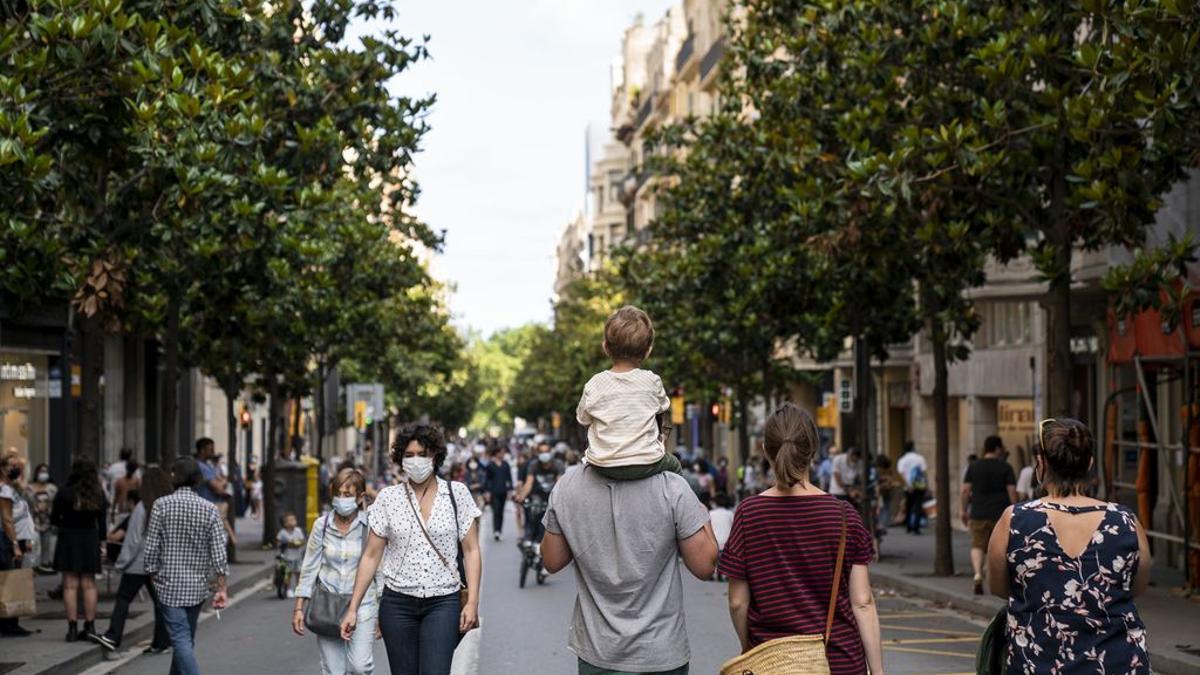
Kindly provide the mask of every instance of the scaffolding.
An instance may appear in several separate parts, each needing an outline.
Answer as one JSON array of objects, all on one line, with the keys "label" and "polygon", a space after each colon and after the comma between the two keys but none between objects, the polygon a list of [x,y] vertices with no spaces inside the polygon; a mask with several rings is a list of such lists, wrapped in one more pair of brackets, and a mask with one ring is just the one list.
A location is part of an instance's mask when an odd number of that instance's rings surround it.
[{"label": "scaffolding", "polygon": [[[1195,349],[1192,331],[1163,322],[1156,311],[1149,310],[1119,323],[1110,314],[1109,393],[1103,409],[1104,450],[1098,462],[1104,498],[1115,502],[1132,492],[1136,499],[1138,516],[1150,540],[1182,547],[1173,558],[1182,557],[1185,592],[1200,593],[1200,395],[1200,351]],[[1179,437],[1172,437],[1168,408],[1159,400],[1160,386],[1176,382],[1181,382]],[[1165,485],[1167,514],[1158,521],[1162,529],[1156,529],[1154,514],[1161,490],[1160,479]],[[1132,367],[1133,383],[1119,388],[1117,377],[1122,368]],[[1196,334],[1200,338],[1200,312],[1190,318]],[[1124,406],[1132,406],[1133,416]],[[1180,534],[1164,531],[1176,529]]]}]

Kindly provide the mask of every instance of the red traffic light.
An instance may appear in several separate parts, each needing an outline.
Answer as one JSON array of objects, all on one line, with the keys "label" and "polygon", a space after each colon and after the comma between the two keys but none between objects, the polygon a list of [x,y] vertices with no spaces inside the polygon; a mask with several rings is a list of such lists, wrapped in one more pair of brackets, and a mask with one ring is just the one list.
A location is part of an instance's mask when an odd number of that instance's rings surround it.
[{"label": "red traffic light", "polygon": [[243,406],[239,418],[240,424],[243,428],[247,428],[251,426],[252,421],[252,417],[250,412],[247,407]]},{"label": "red traffic light", "polygon": [[719,418],[721,410],[721,405],[714,402],[711,406],[711,413],[713,418]]}]

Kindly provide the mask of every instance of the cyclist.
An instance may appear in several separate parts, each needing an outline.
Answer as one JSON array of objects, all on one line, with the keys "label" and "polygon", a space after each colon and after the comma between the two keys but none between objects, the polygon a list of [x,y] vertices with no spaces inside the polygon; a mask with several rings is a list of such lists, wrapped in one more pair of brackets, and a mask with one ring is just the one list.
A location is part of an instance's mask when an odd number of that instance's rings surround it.
[{"label": "cyclist", "polygon": [[523,543],[539,544],[544,533],[541,516],[544,512],[551,491],[563,471],[562,466],[555,460],[550,444],[544,442],[537,445],[536,456],[526,464],[526,478],[518,489],[518,501],[522,503],[528,502],[527,507],[533,517],[527,517],[525,521],[525,535]]}]

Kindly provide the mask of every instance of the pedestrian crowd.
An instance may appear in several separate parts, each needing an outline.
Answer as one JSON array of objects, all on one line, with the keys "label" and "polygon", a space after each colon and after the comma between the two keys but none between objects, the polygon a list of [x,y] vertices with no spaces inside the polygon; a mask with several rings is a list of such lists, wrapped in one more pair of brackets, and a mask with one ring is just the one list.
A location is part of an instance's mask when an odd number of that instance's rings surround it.
[{"label": "pedestrian crowd", "polygon": [[[583,453],[547,437],[450,442],[435,424],[409,424],[393,435],[389,467],[376,477],[349,457],[321,469],[330,507],[306,533],[292,513],[283,518],[276,542],[293,579],[291,629],[298,635],[315,634],[323,674],[373,674],[375,641],[382,638],[391,674],[447,675],[462,637],[480,625],[480,517],[490,508],[493,541],[504,537],[506,511],[514,512],[521,547],[535,547],[545,573],[554,574],[573,564],[578,596],[567,635],[580,674],[688,673],[691,657],[684,615],[683,570],[699,579],[726,582],[732,633],[741,646],[720,672],[884,674],[886,666],[869,570],[893,525],[919,537],[931,518],[949,516],[949,506],[932,503],[928,461],[911,441],[893,458],[833,447],[804,409],[786,402],[767,415],[756,451],[733,471],[728,458],[679,442],[668,450],[670,402],[659,376],[642,366],[653,350],[654,326],[645,312],[625,306],[605,324],[603,348],[612,364],[585,384],[576,414],[588,437]],[[960,520],[971,537],[972,589],[1006,598],[993,641],[980,646],[1008,673],[1150,672],[1146,632],[1133,599],[1149,585],[1150,556],[1145,531],[1127,507],[1094,499],[1095,442],[1088,427],[1071,418],[1043,420],[1028,456],[1018,447],[1021,470],[1015,472],[1001,437],[989,436],[960,473]],[[0,454],[0,571],[24,564],[61,573],[69,640],[89,639],[114,652],[120,647],[131,601],[145,587],[156,607],[152,651],[172,650],[172,673],[199,673],[193,644],[201,605],[225,606],[229,509],[261,517],[261,482],[252,461],[243,474],[218,459],[212,440],[200,439],[194,455],[165,468],[139,465],[128,455],[102,472],[88,459],[78,459],[60,487],[40,465],[27,480],[18,454]],[[107,631],[96,629],[96,580],[105,556],[122,575]],[[0,635],[27,635],[15,618],[0,619]]]}]

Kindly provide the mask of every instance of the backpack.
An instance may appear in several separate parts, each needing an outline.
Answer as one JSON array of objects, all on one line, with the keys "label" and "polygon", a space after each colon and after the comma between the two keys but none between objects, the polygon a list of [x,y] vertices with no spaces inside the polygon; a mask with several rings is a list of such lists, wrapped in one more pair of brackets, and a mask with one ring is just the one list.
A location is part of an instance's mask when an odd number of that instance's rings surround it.
[{"label": "backpack", "polygon": [[910,472],[909,480],[909,484],[913,490],[920,491],[927,489],[927,477],[925,469],[919,465],[914,467]]}]

